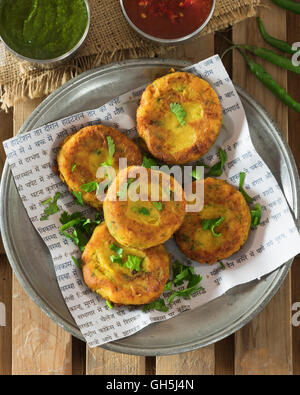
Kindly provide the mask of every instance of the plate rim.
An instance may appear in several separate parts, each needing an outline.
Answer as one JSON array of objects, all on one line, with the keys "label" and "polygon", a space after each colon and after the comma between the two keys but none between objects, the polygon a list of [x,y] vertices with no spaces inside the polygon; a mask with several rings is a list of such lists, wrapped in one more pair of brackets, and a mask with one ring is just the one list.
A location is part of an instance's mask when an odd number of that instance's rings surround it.
[{"label": "plate rim", "polygon": [[[220,331],[206,336],[206,340],[195,341],[175,346],[168,346],[157,348],[146,349],[139,346],[134,347],[121,344],[119,340],[99,346],[110,351],[142,356],[158,356],[176,354],[194,350],[214,343],[221,340],[235,332],[252,320],[255,316],[261,312],[270,301],[281,286],[288,273],[294,259],[291,259],[280,267],[277,274],[265,293],[261,298],[262,302],[256,299],[256,305],[246,311],[247,315],[245,318],[245,313]],[[74,320],[74,326],[69,323],[54,310],[44,298],[37,294],[30,281],[24,274],[22,267],[15,262],[16,257],[21,261],[9,237],[3,201],[10,184],[13,180],[7,160],[6,159],[1,179],[0,194],[0,228],[4,247],[10,264],[18,280],[26,292],[37,305],[45,312],[47,316],[72,335],[85,342]],[[25,121],[17,134],[27,132],[33,119],[59,95],[71,89],[73,85],[81,84],[94,74],[100,75],[126,68],[135,66],[140,67],[143,63],[146,66],[161,67],[165,66],[181,68],[191,65],[190,62],[174,59],[156,59],[135,59],[118,62],[89,70],[70,80],[46,97],[35,109]],[[263,118],[268,120],[272,125],[271,131],[285,159],[290,177],[294,205],[292,209],[298,230],[299,230],[300,214],[299,198],[300,186],[299,176],[295,160],[288,144],[282,132],[270,114],[246,91],[239,86],[235,85],[239,95],[243,96],[249,102],[253,105]]]}]

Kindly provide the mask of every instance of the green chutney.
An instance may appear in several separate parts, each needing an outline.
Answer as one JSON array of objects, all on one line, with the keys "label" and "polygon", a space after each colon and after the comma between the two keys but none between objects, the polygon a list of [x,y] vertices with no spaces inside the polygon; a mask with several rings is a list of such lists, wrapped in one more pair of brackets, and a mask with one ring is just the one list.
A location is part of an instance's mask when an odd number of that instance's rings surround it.
[{"label": "green chutney", "polygon": [[38,60],[43,60],[56,58],[70,51],[81,39],[86,29],[88,21],[88,13],[86,5],[83,0],[0,0],[0,35],[7,45],[17,53],[26,57]]}]

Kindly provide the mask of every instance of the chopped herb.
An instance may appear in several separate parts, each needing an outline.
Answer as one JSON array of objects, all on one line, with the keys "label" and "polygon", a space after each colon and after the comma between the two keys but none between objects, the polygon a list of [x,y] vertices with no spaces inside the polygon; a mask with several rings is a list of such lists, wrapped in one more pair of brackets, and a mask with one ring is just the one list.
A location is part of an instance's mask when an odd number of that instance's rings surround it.
[{"label": "chopped herb", "polygon": [[[66,212],[63,212],[60,218],[60,221],[62,225],[60,229],[61,233],[66,237],[72,240],[79,248],[82,252],[84,250],[85,246],[91,237],[94,230],[101,222],[99,215],[96,216],[94,220],[88,219],[83,216],[81,212],[77,212],[70,215]],[[66,232],[72,229],[72,232]]]},{"label": "chopped herb", "polygon": [[132,207],[131,210],[136,213],[142,214],[143,215],[148,216],[150,215],[150,211],[145,207]]},{"label": "chopped herb", "polygon": [[195,285],[190,287],[189,287],[180,291],[175,291],[168,299],[168,303],[172,303],[175,297],[185,297],[189,299],[192,294],[199,290],[203,290],[203,287],[198,287],[197,289],[197,285]]},{"label": "chopped herb", "polygon": [[214,237],[220,237],[221,235],[221,233],[216,233],[214,229],[216,227],[220,225],[225,219],[224,217],[219,217],[221,218],[213,219],[203,219],[202,222],[202,228],[203,230],[207,230],[209,229]]},{"label": "chopped herb", "polygon": [[110,301],[106,300],[106,302],[107,306],[111,309],[113,309],[113,306]]},{"label": "chopped herb", "polygon": [[80,261],[79,261],[73,256],[72,255],[72,259],[77,267],[80,269],[82,269],[82,265]]},{"label": "chopped herb", "polygon": [[71,172],[73,172],[77,166],[77,165],[78,164],[74,163],[71,169]]},{"label": "chopped herb", "polygon": [[158,166],[157,162],[153,159],[145,156],[143,156],[143,159],[142,166],[146,168],[150,168],[156,166]]},{"label": "chopped herb", "polygon": [[186,124],[185,117],[186,119],[187,114],[185,110],[181,104],[177,103],[170,103],[170,108],[172,112],[173,113],[174,113],[180,125],[183,126]]},{"label": "chopped herb", "polygon": [[252,210],[250,211],[251,213],[251,228],[256,228],[260,223],[261,218],[262,206],[258,203],[254,205]]},{"label": "chopped herb", "polygon": [[108,147],[109,157],[108,161],[102,163],[101,166],[112,166],[113,158],[113,157],[115,153],[115,145],[113,139],[109,136],[107,136],[107,141]]},{"label": "chopped herb", "polygon": [[97,182],[96,181],[92,181],[94,182],[90,182],[82,185],[79,187],[85,192],[92,192],[98,189],[99,186]]},{"label": "chopped herb", "polygon": [[110,257],[111,262],[121,264],[119,265],[123,265],[122,258],[120,256],[112,255]]},{"label": "chopped herb", "polygon": [[146,312],[150,310],[155,310],[159,311],[166,312],[169,310],[165,303],[164,299],[160,298],[160,299],[155,300],[152,302],[143,306],[143,312]]},{"label": "chopped herb", "polygon": [[80,192],[72,191],[73,195],[75,196],[77,200],[76,200],[78,204],[80,204],[82,206],[84,205],[82,196],[82,192]]},{"label": "chopped herb", "polygon": [[141,267],[140,267],[143,260],[144,259],[134,255],[128,255],[127,260],[124,265],[124,266],[132,271],[136,271],[137,272],[141,270]]},{"label": "chopped herb", "polygon": [[219,262],[222,269],[225,270],[226,268],[223,262]]},{"label": "chopped herb", "polygon": [[171,280],[167,282],[164,288],[165,291],[168,291],[172,289],[172,281]]},{"label": "chopped herb", "polygon": [[244,183],[246,175],[245,171],[240,173],[239,187],[239,191],[241,192],[245,199],[247,203],[252,203],[253,201],[253,199],[248,195],[244,189]]},{"label": "chopped herb", "polygon": [[123,254],[123,248],[116,246],[118,245],[112,244],[110,245],[110,249],[117,253],[121,258]]},{"label": "chopped herb", "polygon": [[45,201],[42,202],[43,205],[47,205],[49,206],[44,209],[43,215],[40,219],[41,221],[48,220],[49,216],[59,212],[59,208],[57,204],[57,200],[60,198],[61,194],[60,192],[57,192],[53,198],[50,198]]},{"label": "chopped herb", "polygon": [[193,169],[191,174],[193,178],[197,179],[195,180],[199,180],[203,179],[203,174],[201,170],[196,168],[194,169]]},{"label": "chopped herb", "polygon": [[224,166],[227,160],[227,155],[225,151],[221,148],[219,150],[220,161],[213,165],[208,173],[208,176],[213,176],[218,177],[222,175],[223,169]]},{"label": "chopped herb", "polygon": [[154,207],[158,210],[161,211],[163,207],[161,202],[153,202]]}]

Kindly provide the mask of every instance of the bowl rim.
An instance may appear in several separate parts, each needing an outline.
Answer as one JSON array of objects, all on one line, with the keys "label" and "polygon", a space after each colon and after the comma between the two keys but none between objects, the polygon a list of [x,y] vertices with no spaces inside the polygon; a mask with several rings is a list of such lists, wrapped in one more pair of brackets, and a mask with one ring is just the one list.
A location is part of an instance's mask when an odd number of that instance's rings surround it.
[{"label": "bowl rim", "polygon": [[216,3],[216,0],[212,0],[212,4],[210,12],[205,21],[195,30],[191,33],[187,35],[172,39],[168,39],[156,37],[146,33],[134,24],[133,22],[128,15],[125,8],[123,0],[120,0],[120,5],[124,16],[126,20],[133,30],[134,30],[140,35],[145,38],[158,44],[171,44],[169,45],[182,43],[192,38],[193,38],[203,30],[206,26],[210,20],[214,12]]},{"label": "bowl rim", "polygon": [[88,2],[88,0],[83,0],[86,6],[88,19],[87,20],[87,24],[84,32],[81,38],[73,48],[72,48],[67,52],[63,54],[58,57],[49,59],[40,59],[30,58],[23,55],[17,52],[8,45],[0,34],[0,40],[4,45],[12,54],[21,59],[29,62],[32,63],[49,64],[65,60],[67,58],[78,50],[85,40],[89,31],[90,25],[90,8]]}]

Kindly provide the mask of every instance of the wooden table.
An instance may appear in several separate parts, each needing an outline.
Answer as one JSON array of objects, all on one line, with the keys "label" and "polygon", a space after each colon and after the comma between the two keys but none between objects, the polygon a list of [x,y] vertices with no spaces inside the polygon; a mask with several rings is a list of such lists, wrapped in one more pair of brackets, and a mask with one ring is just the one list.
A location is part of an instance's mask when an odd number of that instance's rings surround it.
[{"label": "wooden table", "polygon": [[[131,375],[158,374],[228,374],[262,374],[266,375],[279,374],[300,374],[300,326],[291,326],[292,304],[300,301],[300,292],[299,281],[300,275],[299,258],[295,259],[291,270],[283,285],[265,309],[251,322],[234,334],[215,344],[192,352],[164,357],[140,357],[114,353],[101,348],[89,349],[85,343],[73,337],[50,320],[25,292],[12,272],[2,245],[0,243],[0,301],[6,305],[6,326],[0,326],[0,374],[53,374],[76,375],[127,374]],[[225,65],[233,80],[253,95],[273,116],[281,128],[289,142],[299,166],[300,164],[300,146],[299,115],[286,107],[261,84],[251,73],[238,53],[234,52],[224,59]],[[271,34],[291,43],[299,41],[300,35],[300,17],[277,7],[268,1],[264,1],[269,8],[262,8],[260,12],[267,29]],[[212,34],[178,49],[165,56],[185,59],[195,62],[217,53],[221,54],[228,45],[221,36]],[[17,133],[23,123],[41,100],[31,100],[17,105],[6,114],[0,111],[0,131],[1,141]],[[251,18],[220,34],[236,42],[256,44],[267,47],[259,34],[255,18]],[[300,101],[300,78],[265,62],[261,62],[277,81],[295,98]],[[2,169],[6,156],[0,147],[0,170]]]}]

